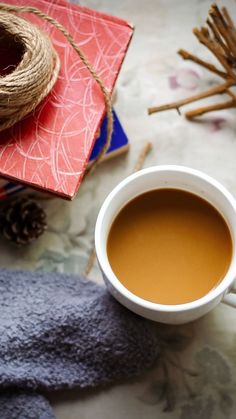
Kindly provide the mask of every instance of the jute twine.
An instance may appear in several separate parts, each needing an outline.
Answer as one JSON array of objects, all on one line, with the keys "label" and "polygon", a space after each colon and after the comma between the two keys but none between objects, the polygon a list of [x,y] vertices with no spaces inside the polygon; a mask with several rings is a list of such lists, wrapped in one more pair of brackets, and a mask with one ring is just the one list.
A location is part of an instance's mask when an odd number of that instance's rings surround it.
[{"label": "jute twine", "polygon": [[103,157],[110,145],[113,128],[113,121],[112,108],[110,96],[103,82],[83,52],[66,29],[55,19],[36,8],[28,6],[14,6],[3,3],[0,3],[0,37],[12,38],[17,43],[23,47],[23,53],[20,62],[12,72],[4,76],[0,77],[0,132],[10,127],[34,110],[37,106],[47,95],[54,85],[57,79],[60,67],[60,61],[58,55],[51,42],[48,36],[32,23],[23,18],[15,15],[19,13],[31,13],[50,23],[62,33],[78,55],[92,76],[99,86],[103,95],[107,114],[107,136],[105,145],[98,156],[88,170],[87,174],[91,172]]}]

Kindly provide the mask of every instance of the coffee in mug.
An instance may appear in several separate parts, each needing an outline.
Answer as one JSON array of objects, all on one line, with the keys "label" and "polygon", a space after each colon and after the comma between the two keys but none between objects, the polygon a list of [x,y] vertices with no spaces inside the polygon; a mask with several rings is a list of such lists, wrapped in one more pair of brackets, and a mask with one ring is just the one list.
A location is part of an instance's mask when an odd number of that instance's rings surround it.
[{"label": "coffee in mug", "polygon": [[107,242],[107,253],[109,262],[114,273],[121,283],[130,291],[137,296],[154,303],[172,305],[182,304],[198,300],[217,286],[224,277],[230,265],[232,257],[232,241],[230,231],[224,218],[214,206],[205,200],[194,194],[180,189],[168,188],[161,188],[146,192],[134,198],[121,209],[111,226]]}]

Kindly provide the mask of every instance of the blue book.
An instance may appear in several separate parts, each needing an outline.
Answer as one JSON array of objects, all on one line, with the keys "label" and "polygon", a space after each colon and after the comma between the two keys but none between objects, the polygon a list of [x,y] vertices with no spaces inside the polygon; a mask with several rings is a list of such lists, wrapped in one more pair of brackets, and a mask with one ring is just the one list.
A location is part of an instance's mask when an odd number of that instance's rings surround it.
[{"label": "blue book", "polygon": [[[114,125],[113,126],[113,133],[110,147],[109,148],[104,159],[106,159],[115,155],[119,154],[128,150],[128,139],[119,120],[115,111],[113,110]],[[101,126],[99,136],[95,143],[93,150],[90,157],[90,161],[94,160],[98,155],[104,145],[106,141],[106,136],[107,118],[105,117]]]}]

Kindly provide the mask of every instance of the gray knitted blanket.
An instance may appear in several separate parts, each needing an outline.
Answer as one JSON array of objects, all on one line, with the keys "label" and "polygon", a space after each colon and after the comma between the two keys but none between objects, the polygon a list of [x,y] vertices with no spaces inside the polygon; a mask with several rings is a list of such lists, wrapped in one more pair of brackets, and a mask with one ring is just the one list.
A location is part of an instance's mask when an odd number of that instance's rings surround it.
[{"label": "gray knitted blanket", "polygon": [[140,374],[152,364],[159,352],[158,340],[153,323],[133,314],[118,303],[110,296],[104,287],[99,286],[84,278],[67,274],[47,273],[37,273],[17,271],[0,270],[0,389],[0,419],[51,419],[55,417],[46,399],[39,393],[43,390],[53,390],[77,387],[82,389],[106,384]]}]

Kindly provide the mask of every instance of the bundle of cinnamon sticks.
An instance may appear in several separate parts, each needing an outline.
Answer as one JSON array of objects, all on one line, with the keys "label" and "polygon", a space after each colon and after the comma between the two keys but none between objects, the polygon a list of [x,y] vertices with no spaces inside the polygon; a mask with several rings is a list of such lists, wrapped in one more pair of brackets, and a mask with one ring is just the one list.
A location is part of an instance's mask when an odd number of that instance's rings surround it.
[{"label": "bundle of cinnamon sticks", "polygon": [[210,105],[199,107],[193,110],[188,111],[184,114],[189,120],[209,112],[230,108],[236,108],[236,95],[232,89],[236,84],[236,28],[228,11],[225,6],[220,10],[217,5],[213,4],[209,11],[209,16],[206,21],[207,26],[200,28],[194,28],[193,33],[197,38],[215,57],[218,61],[220,66],[218,67],[193,55],[182,49],[177,52],[184,60],[189,60],[196,63],[219,76],[223,81],[215,86],[203,92],[178,101],[154,107],[148,108],[148,114],[151,114],[171,109],[176,109],[180,114],[180,108],[185,105],[209,97],[221,94],[226,94],[229,99],[218,103],[214,103]]}]

